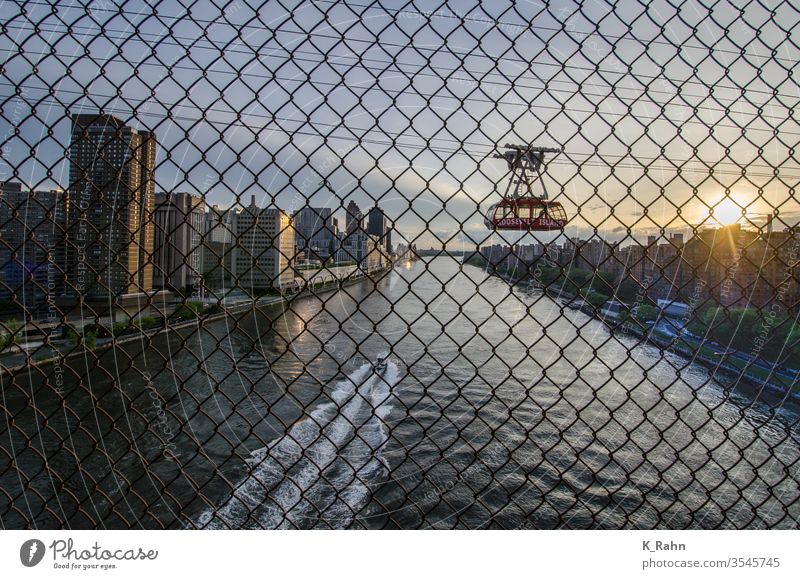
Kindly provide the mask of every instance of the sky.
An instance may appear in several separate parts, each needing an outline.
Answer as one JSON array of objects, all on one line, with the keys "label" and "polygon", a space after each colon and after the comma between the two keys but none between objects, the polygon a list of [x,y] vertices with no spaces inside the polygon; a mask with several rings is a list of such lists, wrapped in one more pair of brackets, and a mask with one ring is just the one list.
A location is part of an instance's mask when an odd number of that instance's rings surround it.
[{"label": "sky", "polygon": [[305,205],[334,207],[340,216],[351,198],[365,210],[378,202],[401,234],[421,247],[448,245],[451,249],[508,241],[550,241],[556,234],[503,235],[487,231],[481,214],[500,197],[509,177],[505,162],[491,157],[505,142],[562,148],[548,160],[544,181],[549,198],[562,202],[571,218],[565,235],[622,241],[716,224],[707,209],[718,205],[717,221],[731,221],[743,207],[749,220],[759,225],[777,208],[783,226],[800,222],[800,206],[792,195],[800,182],[797,111],[800,88],[791,73],[800,54],[789,33],[799,14],[787,3],[776,5],[772,15],[761,3],[684,4],[679,11],[668,2],[560,3],[352,1],[274,2],[193,2],[188,9],[177,2],[43,2],[0,1],[2,73],[0,77],[0,180],[20,180],[32,188],[68,187],[69,113],[103,111],[156,134],[158,142],[157,190],[197,192],[210,204],[248,203],[253,194],[260,206],[275,205],[291,212]]}]

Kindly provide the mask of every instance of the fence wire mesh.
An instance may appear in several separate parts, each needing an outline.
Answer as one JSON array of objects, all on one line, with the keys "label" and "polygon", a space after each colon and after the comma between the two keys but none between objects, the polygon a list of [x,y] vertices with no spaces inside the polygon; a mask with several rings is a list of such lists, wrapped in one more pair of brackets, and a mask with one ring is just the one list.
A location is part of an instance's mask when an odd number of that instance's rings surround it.
[{"label": "fence wire mesh", "polygon": [[2,1],[0,136],[0,357],[3,419],[0,435],[0,524],[10,528],[796,528],[800,513],[797,381],[800,364],[798,232],[797,7],[790,2],[606,3],[329,1],[63,2]]}]

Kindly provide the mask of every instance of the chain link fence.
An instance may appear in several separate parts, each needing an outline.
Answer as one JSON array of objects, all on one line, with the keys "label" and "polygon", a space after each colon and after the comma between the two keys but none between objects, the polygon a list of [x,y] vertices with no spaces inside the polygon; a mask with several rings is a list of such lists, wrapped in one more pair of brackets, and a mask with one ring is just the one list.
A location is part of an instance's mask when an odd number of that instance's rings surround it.
[{"label": "chain link fence", "polygon": [[653,3],[307,2],[48,2],[13,0],[2,2],[0,98],[0,405],[0,522],[4,528],[796,528],[798,519],[799,389],[798,157],[797,7],[788,2],[692,4]]}]

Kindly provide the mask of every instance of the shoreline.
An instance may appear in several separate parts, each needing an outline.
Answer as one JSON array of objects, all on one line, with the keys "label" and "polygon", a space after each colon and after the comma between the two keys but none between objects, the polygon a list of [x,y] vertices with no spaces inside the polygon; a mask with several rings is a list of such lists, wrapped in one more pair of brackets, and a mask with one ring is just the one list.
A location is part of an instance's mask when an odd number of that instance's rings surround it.
[{"label": "shoreline", "polygon": [[312,286],[297,293],[286,295],[285,294],[261,297],[228,307],[217,313],[197,316],[191,319],[169,322],[162,326],[148,329],[118,337],[114,337],[107,342],[100,343],[91,348],[75,344],[68,352],[34,360],[30,355],[23,363],[7,366],[0,361],[0,376],[13,377],[27,370],[42,369],[52,365],[62,365],[89,352],[99,355],[117,346],[123,346],[146,338],[150,340],[155,337],[221,320],[230,315],[277,306],[283,306],[297,299],[305,299],[317,296],[323,293],[330,293],[366,280],[379,279],[394,269],[395,262],[385,268],[353,277],[352,275],[342,279]]},{"label": "shoreline", "polygon": [[[619,332],[639,338],[642,344],[649,344],[655,346],[663,353],[672,353],[685,359],[690,363],[696,363],[712,371],[712,375],[717,372],[734,378],[760,390],[766,389],[775,395],[800,401],[800,383],[796,382],[792,388],[788,388],[752,374],[745,370],[732,365],[708,358],[698,351],[692,351],[661,339],[652,332],[637,331],[627,323],[612,324],[608,322],[604,316],[598,315],[599,309],[591,308],[587,309],[582,306],[586,303],[583,297],[564,292],[558,292],[540,284],[530,284],[522,278],[516,278],[498,271],[490,272],[484,269],[485,273],[499,278],[512,284],[512,287],[534,287],[542,292],[555,301],[562,299],[579,300],[583,303],[576,309],[604,324],[612,333]],[[480,266],[465,260],[462,264],[482,269]]]}]

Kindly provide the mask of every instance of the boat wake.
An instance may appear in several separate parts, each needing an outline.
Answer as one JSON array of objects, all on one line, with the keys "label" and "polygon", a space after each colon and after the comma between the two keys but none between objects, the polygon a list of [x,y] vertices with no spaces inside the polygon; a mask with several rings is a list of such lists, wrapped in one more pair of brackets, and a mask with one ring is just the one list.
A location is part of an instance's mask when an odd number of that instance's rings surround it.
[{"label": "boat wake", "polygon": [[202,513],[197,524],[203,528],[345,528],[367,503],[371,495],[370,487],[388,476],[388,466],[381,454],[388,437],[383,420],[392,408],[393,397],[391,389],[399,379],[399,371],[395,363],[388,363],[382,377],[375,373],[371,364],[365,364],[336,384],[329,397],[334,401],[320,405],[270,445],[253,452],[246,460],[251,472],[221,507]]}]

